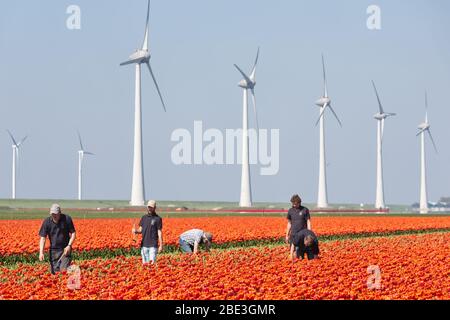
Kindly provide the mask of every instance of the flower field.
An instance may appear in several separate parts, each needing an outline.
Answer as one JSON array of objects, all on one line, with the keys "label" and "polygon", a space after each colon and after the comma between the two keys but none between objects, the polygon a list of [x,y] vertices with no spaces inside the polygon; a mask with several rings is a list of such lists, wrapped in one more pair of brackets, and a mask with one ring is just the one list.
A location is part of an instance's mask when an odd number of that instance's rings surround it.
[{"label": "flower field", "polygon": [[[184,231],[193,228],[199,228],[213,233],[215,243],[239,242],[249,240],[279,239],[284,237],[287,219],[281,217],[204,217],[200,218],[163,218],[163,234],[165,244],[176,245],[178,236]],[[450,228],[450,216],[441,217],[312,217],[313,230],[320,236],[373,233],[415,230],[429,230]],[[74,219],[75,226],[77,231],[77,239],[74,246],[75,250],[130,248],[139,246],[139,237],[131,236],[131,229],[134,224],[138,225],[139,219]],[[0,256],[4,256],[16,254],[34,253],[38,252],[38,231],[42,221],[38,220],[0,220]]]},{"label": "flower field", "polygon": [[[68,274],[50,275],[46,264],[18,265],[14,268],[0,267],[0,297],[4,299],[450,299],[450,232],[430,234],[395,236],[325,242],[321,244],[321,256],[320,260],[291,262],[288,258],[286,246],[281,246],[233,249],[194,256],[188,255],[160,255],[157,266],[142,266],[139,257],[117,257],[113,259],[97,259],[74,262],[81,267],[80,289],[72,290],[67,287]],[[368,266],[379,266],[380,272],[380,289],[368,289]],[[314,220],[319,228],[320,223],[318,218]],[[349,229],[336,229],[340,232]]]}]

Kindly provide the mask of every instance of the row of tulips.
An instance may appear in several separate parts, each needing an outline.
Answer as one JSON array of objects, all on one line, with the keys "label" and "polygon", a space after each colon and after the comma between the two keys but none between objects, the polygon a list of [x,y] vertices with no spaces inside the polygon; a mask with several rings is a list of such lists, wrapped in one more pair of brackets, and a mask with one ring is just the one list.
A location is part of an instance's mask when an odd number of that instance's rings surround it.
[{"label": "row of tulips", "polygon": [[[284,236],[286,228],[286,219],[281,217],[207,217],[203,218],[163,218],[163,230],[164,242],[169,245],[175,245],[180,234],[188,229],[197,228],[209,231],[214,235],[214,242],[218,244],[254,240],[260,240],[279,239]],[[450,228],[450,216],[435,217],[318,217],[312,216],[313,230],[320,236],[327,236],[347,234],[381,233],[398,231],[446,229]],[[132,225],[139,223],[139,219],[75,219],[77,238],[73,249],[80,251],[86,251],[100,249],[119,249],[139,247],[140,238],[131,234]],[[38,252],[38,231],[42,221],[36,220],[0,220],[0,256],[33,253]]]},{"label": "row of tulips", "polygon": [[156,265],[143,266],[139,257],[118,257],[111,259],[97,259],[73,262],[78,265],[70,271],[55,276],[48,274],[48,265],[19,265],[13,269],[0,266],[0,298],[5,299],[283,299],[450,299],[450,232],[441,233],[358,239],[326,242],[321,244],[321,257],[317,260],[292,262],[288,257],[288,249],[284,246],[234,249],[223,251],[215,250],[197,255],[161,255]]}]

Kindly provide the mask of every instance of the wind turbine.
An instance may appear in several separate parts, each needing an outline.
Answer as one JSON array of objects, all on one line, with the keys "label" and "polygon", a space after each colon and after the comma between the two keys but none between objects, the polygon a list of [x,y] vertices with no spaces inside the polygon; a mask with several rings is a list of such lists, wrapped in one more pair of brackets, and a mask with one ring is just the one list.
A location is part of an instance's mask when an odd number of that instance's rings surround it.
[{"label": "wind turbine", "polygon": [[384,110],[376,87],[374,81],[372,81],[373,87],[378,101],[379,111],[374,117],[377,121],[377,162],[376,195],[375,208],[380,209],[385,209],[384,192],[383,175],[382,152],[382,146],[383,140],[385,119],[391,116],[395,116],[395,113],[386,113]]},{"label": "wind turbine", "polygon": [[78,134],[79,142],[80,146],[80,150],[78,152],[78,200],[82,200],[82,171],[84,155],[94,155],[93,153],[86,151],[85,151],[83,146],[81,137],[79,132],[77,132]]},{"label": "wind turbine", "polygon": [[320,146],[319,169],[318,198],[317,205],[318,208],[327,208],[328,206],[327,192],[326,173],[326,166],[325,145],[324,122],[325,112],[328,107],[342,128],[342,124],[334,110],[331,105],[331,100],[328,95],[326,75],[324,56],[322,55],[323,76],[324,84],[324,93],[322,97],[317,100],[315,104],[320,107],[320,114],[315,126],[320,123]]},{"label": "wind turbine", "polygon": [[437,154],[437,148],[430,130],[430,125],[428,121],[428,102],[427,93],[425,93],[425,104],[426,110],[425,121],[418,126],[419,131],[416,136],[421,136],[421,170],[420,193],[420,213],[428,213],[427,185],[426,176],[426,165],[425,142],[425,131],[429,134],[430,139]]},{"label": "wind turbine", "polygon": [[137,49],[134,53],[130,55],[129,60],[120,64],[122,66],[131,64],[135,64],[135,118],[134,141],[134,156],[133,169],[132,188],[130,205],[135,206],[140,206],[144,205],[145,197],[143,158],[142,135],[141,98],[141,65],[144,64],[148,67],[163,107],[164,111],[167,111],[158,85],[150,64],[150,60],[151,56],[149,50],[148,42],[149,32],[149,23],[150,1],[149,0],[147,13],[146,26],[143,44],[141,49]]},{"label": "wind turbine", "polygon": [[27,136],[26,136],[21,140],[17,143],[11,132],[8,129],[7,131],[11,139],[13,144],[12,145],[13,154],[12,161],[12,199],[16,199],[16,185],[17,169],[18,165],[17,164],[19,160],[19,149],[24,142],[27,138]]},{"label": "wind turbine", "polygon": [[249,156],[249,146],[248,123],[248,92],[250,89],[256,119],[257,131],[259,131],[258,119],[256,105],[255,93],[254,89],[256,84],[255,74],[259,56],[259,47],[257,53],[253,68],[249,76],[245,73],[235,64],[234,65],[244,78],[237,85],[243,89],[243,117],[242,140],[242,161],[241,184],[241,190],[239,206],[242,207],[252,207],[252,199],[250,175]]}]

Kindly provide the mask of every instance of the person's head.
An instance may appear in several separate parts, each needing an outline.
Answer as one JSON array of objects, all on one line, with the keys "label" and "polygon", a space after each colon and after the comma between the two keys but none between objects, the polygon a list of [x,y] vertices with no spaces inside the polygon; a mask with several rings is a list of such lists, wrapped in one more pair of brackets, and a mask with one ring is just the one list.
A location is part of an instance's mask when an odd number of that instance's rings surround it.
[{"label": "person's head", "polygon": [[51,215],[53,220],[57,222],[58,221],[59,221],[61,214],[61,208],[59,204],[53,204],[50,209],[50,215]]},{"label": "person's head", "polygon": [[295,208],[299,208],[301,205],[301,199],[299,195],[297,194],[296,194],[292,196],[291,199],[292,206]]},{"label": "person's head", "polygon": [[307,235],[308,236],[305,236],[304,240],[304,244],[307,248],[308,247],[312,246],[314,239],[311,235]]},{"label": "person's head", "polygon": [[213,237],[211,233],[209,232],[204,232],[203,238],[203,242],[205,245],[207,249],[209,249],[212,243],[213,239]]},{"label": "person's head", "polygon": [[156,209],[156,201],[154,200],[150,200],[149,202],[148,200],[147,209],[149,214],[154,214]]}]

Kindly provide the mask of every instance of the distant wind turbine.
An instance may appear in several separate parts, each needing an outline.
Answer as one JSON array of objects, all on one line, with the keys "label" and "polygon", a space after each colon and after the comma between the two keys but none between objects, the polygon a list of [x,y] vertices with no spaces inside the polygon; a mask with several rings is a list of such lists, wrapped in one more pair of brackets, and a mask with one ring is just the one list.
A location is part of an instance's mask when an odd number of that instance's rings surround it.
[{"label": "distant wind turbine", "polygon": [[316,101],[316,105],[320,107],[320,111],[319,118],[316,123],[316,127],[320,122],[320,146],[319,169],[318,198],[317,203],[317,208],[327,208],[328,206],[327,190],[326,169],[325,141],[324,126],[324,122],[325,112],[328,107],[332,113],[337,120],[340,126],[342,126],[342,124],[334,110],[331,105],[331,100],[328,95],[328,94],[324,57],[322,54],[323,77],[324,85],[324,92],[323,96]]},{"label": "distant wind turbine", "polygon": [[130,205],[135,206],[140,206],[144,205],[145,197],[144,177],[143,158],[142,135],[141,100],[141,65],[144,64],[148,67],[163,107],[164,111],[167,111],[158,85],[150,64],[150,60],[151,56],[149,50],[148,40],[149,34],[149,22],[150,0],[148,0],[148,4],[146,26],[143,44],[141,49],[137,49],[134,53],[130,55],[129,60],[120,64],[121,66],[131,64],[135,64],[135,118],[134,141],[134,156],[133,169],[132,188]]},{"label": "distant wind turbine", "polygon": [[78,152],[78,200],[82,200],[82,175],[83,163],[84,155],[95,155],[92,153],[84,150],[80,133],[78,132],[77,131],[78,134],[80,149]]},{"label": "distant wind turbine", "polygon": [[419,131],[416,136],[421,136],[421,169],[420,192],[420,213],[428,213],[428,200],[427,191],[426,170],[426,161],[425,138],[425,133],[428,133],[436,153],[438,153],[437,148],[430,130],[430,125],[428,121],[428,100],[427,93],[425,93],[425,104],[426,110],[425,121],[418,126]]},{"label": "distant wind turbine", "polygon": [[375,208],[382,209],[386,208],[385,204],[384,193],[383,174],[382,151],[382,146],[384,134],[384,127],[385,119],[391,116],[395,116],[395,113],[386,113],[383,108],[377,89],[373,80],[372,82],[378,102],[379,112],[373,116],[377,121],[377,164],[376,195]]},{"label": "distant wind turbine", "polygon": [[26,136],[21,140],[17,143],[14,137],[11,132],[8,129],[7,131],[12,141],[13,156],[12,159],[12,199],[16,199],[16,184],[17,170],[19,159],[19,149],[24,142],[27,138],[27,136]]},{"label": "distant wind turbine", "polygon": [[242,143],[242,157],[241,186],[241,190],[239,206],[242,207],[252,207],[252,197],[250,176],[249,155],[249,146],[248,123],[248,91],[250,90],[252,96],[253,106],[256,118],[257,132],[259,132],[259,128],[256,104],[255,92],[254,90],[256,83],[256,71],[259,55],[259,47],[258,49],[254,65],[250,75],[245,74],[235,63],[234,65],[244,78],[237,85],[243,89],[243,114]]}]

